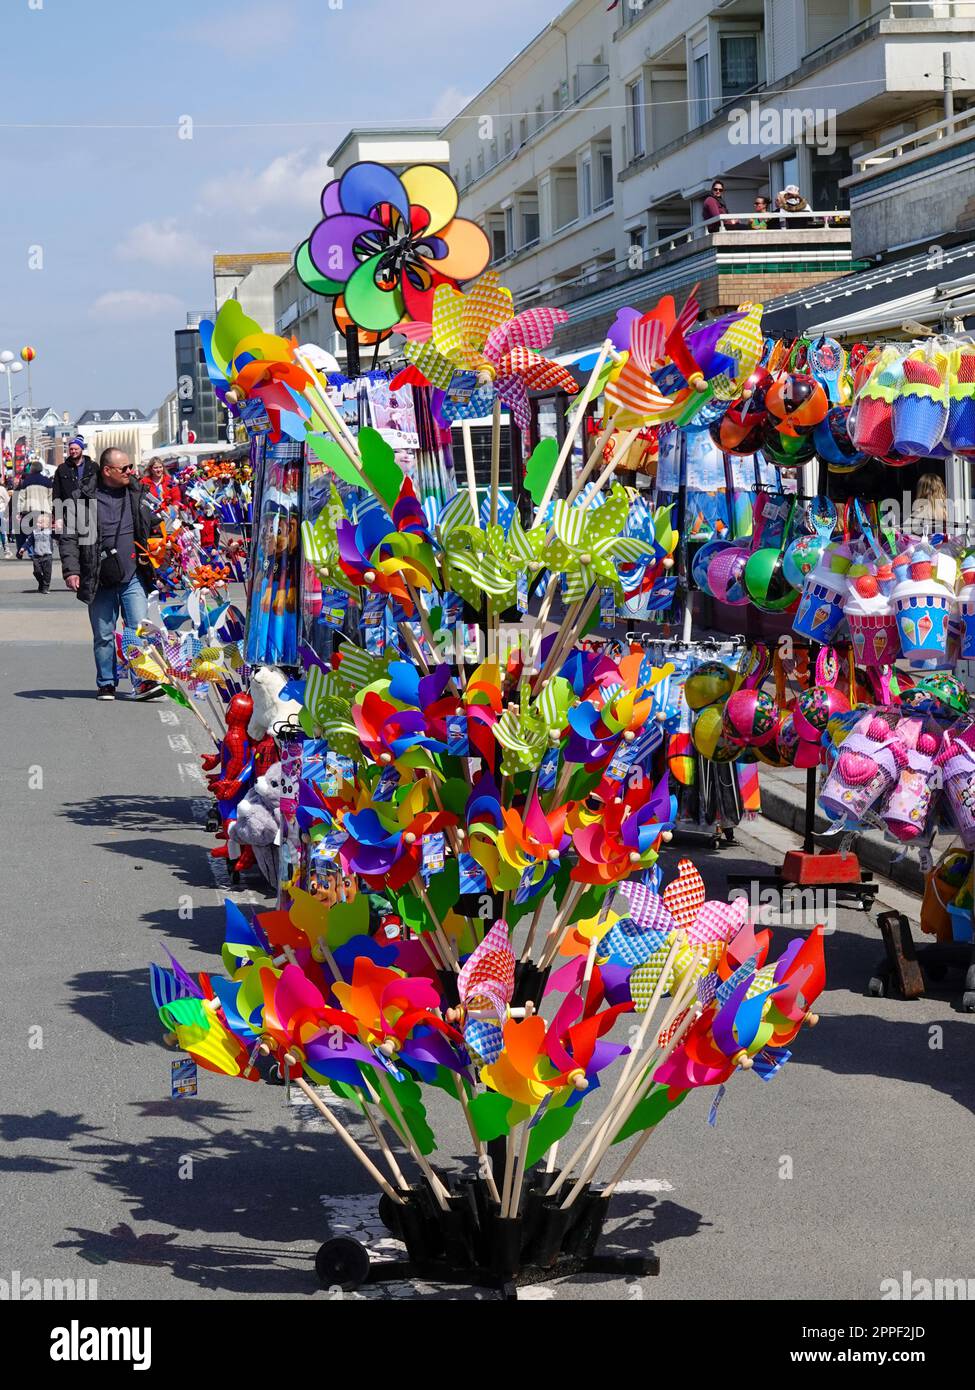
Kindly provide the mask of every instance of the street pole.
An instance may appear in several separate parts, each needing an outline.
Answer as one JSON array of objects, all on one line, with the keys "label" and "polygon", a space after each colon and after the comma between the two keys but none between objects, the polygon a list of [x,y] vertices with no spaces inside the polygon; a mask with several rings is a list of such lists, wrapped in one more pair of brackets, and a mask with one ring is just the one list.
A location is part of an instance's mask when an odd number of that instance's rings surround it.
[{"label": "street pole", "polygon": [[954,113],[953,80],[951,68],[951,51],[943,51],[943,58],[944,117],[947,128],[946,132],[949,136],[954,133]]},{"label": "street pole", "polygon": [[34,457],[36,447],[35,436],[35,425],[32,394],[32,381],[31,364],[37,354],[31,346],[25,346],[21,351],[21,359],[26,364],[27,370],[28,406],[30,423],[29,428],[29,456]]}]

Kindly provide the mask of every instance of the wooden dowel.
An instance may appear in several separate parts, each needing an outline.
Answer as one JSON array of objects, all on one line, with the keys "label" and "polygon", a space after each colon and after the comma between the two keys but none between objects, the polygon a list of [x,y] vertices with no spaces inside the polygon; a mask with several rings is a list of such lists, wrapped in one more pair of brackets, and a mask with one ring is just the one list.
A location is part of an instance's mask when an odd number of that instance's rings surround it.
[{"label": "wooden dowel", "polygon": [[393,1188],[354,1138],[302,1077],[293,1078],[293,1083],[301,1090],[331,1126],[335,1132],[384,1192],[398,1204],[404,1204],[403,1197]]}]

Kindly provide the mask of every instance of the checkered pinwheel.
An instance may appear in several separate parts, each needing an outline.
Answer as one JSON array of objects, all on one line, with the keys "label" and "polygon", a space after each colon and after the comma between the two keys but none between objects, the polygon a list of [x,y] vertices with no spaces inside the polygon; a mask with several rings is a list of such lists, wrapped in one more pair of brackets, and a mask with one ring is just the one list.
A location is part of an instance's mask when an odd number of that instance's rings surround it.
[{"label": "checkered pinwheel", "polygon": [[[495,397],[508,406],[521,430],[527,430],[531,421],[527,394],[532,391],[576,393],[576,381],[565,367],[540,355],[539,349],[547,348],[557,327],[569,320],[566,310],[535,307],[514,316],[512,294],[500,284],[496,272],[487,272],[465,293],[443,284],[434,291],[432,320],[430,324],[412,323],[399,325],[408,338],[404,355],[432,386],[447,393],[440,409],[445,419],[476,418],[491,412]],[[465,374],[473,374],[472,390],[457,390]]]}]

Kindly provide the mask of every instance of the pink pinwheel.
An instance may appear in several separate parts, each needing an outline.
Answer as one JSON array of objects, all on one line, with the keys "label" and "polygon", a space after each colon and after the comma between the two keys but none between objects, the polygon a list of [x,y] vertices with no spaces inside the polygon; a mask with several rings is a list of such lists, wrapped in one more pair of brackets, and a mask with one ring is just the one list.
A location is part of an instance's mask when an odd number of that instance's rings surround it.
[{"label": "pink pinwheel", "polygon": [[[408,361],[422,373],[429,384],[447,393],[440,409],[445,419],[476,418],[491,411],[495,396],[510,408],[518,426],[527,430],[530,420],[528,392],[564,390],[573,395],[578,386],[567,369],[539,354],[550,344],[556,328],[568,320],[567,311],[536,307],[514,316],[511,292],[500,285],[496,272],[487,272],[468,292],[460,293],[449,286],[438,287],[433,296],[432,322],[399,325],[409,340],[404,351]],[[455,389],[463,373],[474,374],[474,389],[460,392]]]},{"label": "pink pinwheel", "polygon": [[633,1010],[632,1002],[624,1002],[590,1015],[579,1022],[574,1021],[583,1009],[583,1000],[577,995],[568,995],[559,1008],[545,1036],[544,1050],[557,1071],[556,1077],[546,1079],[545,1083],[553,1089],[572,1084],[581,1094],[598,1084],[597,1074],[630,1050],[629,1046],[602,1041],[603,1035],[613,1026],[620,1014]]},{"label": "pink pinwheel", "polygon": [[457,977],[459,1007],[448,1012],[448,1020],[462,1023],[465,1042],[470,1050],[485,1063],[495,1062],[503,1047],[503,1028],[514,989],[515,958],[510,945],[507,924],[502,920],[497,920],[468,958]]}]

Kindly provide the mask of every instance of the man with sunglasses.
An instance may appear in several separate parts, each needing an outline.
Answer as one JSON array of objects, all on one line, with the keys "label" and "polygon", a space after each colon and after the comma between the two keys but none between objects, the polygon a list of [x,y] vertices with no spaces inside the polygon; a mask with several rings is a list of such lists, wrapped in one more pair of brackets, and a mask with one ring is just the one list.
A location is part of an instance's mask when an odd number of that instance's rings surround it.
[{"label": "man with sunglasses", "polygon": [[[114,700],[117,683],[115,632],[120,613],[126,627],[136,628],[148,614],[147,595],[154,585],[153,571],[145,550],[148,539],[158,532],[158,521],[144,489],[134,477],[134,468],[127,454],[119,448],[108,448],[101,455],[97,469],[81,479],[77,516],[73,525],[66,525],[61,544],[62,567],[66,584],[88,608],[93,635],[98,700]],[[160,686],[149,683],[137,689],[136,699],[156,698],[163,693]]]}]

